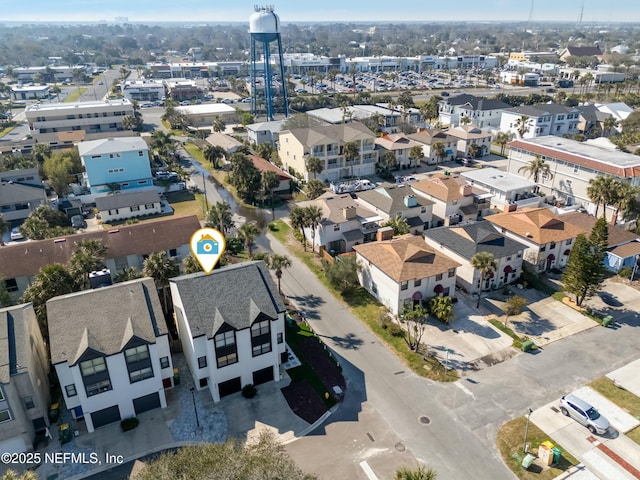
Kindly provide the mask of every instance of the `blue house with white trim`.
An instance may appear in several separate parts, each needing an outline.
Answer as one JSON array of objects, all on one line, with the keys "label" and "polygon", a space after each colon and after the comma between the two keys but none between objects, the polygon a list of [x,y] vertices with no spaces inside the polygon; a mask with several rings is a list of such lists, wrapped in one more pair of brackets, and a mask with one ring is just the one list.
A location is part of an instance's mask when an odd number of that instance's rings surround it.
[{"label": "blue house with white trim", "polygon": [[153,188],[153,182],[147,143],[141,137],[120,137],[103,139],[78,143],[78,148],[82,163],[85,168],[84,180],[92,195],[108,194],[112,190],[109,185],[118,184],[121,191],[127,191],[144,188]]}]

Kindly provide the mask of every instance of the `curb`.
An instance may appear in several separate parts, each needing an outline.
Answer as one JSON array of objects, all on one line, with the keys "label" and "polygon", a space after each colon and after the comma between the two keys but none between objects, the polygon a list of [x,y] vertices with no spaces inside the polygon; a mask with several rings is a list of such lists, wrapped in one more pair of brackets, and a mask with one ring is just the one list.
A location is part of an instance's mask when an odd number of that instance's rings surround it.
[{"label": "curb", "polygon": [[282,443],[282,445],[286,445],[295,441],[302,437],[307,435],[314,430],[328,419],[338,408],[339,404],[335,404],[331,409],[326,412],[317,420],[292,438]]}]

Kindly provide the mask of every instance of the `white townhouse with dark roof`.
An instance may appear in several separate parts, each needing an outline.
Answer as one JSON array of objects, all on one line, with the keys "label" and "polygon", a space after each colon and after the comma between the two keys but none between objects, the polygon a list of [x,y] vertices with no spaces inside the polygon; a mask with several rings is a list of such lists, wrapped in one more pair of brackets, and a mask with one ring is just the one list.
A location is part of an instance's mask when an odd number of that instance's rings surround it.
[{"label": "white townhouse with dark roof", "polygon": [[284,336],[284,317],[286,310],[266,264],[260,260],[222,267],[213,271],[210,275],[199,273],[172,278],[170,284],[178,330],[184,354],[196,388],[209,390],[215,403],[223,397],[241,391],[242,387],[248,384],[258,385],[281,378],[280,367],[286,352]]},{"label": "white townhouse with dark roof", "polygon": [[459,125],[462,118],[470,118],[471,122],[476,126],[484,129],[497,128],[500,124],[501,114],[503,110],[510,108],[510,105],[498,99],[490,99],[467,94],[461,94],[456,96],[445,98],[439,102],[439,122],[444,125],[449,125],[454,128]]},{"label": "white townhouse with dark roof", "polygon": [[529,117],[526,123],[527,129],[522,138],[528,139],[537,137],[550,135],[562,137],[567,134],[573,135],[580,133],[581,111],[576,107],[569,107],[552,103],[547,104],[529,105],[524,105],[507,109],[503,111],[499,125],[499,131],[511,133],[514,137],[519,135],[518,130],[519,129],[518,120],[524,117]]},{"label": "white townhouse with dark roof", "polygon": [[[538,156],[550,167],[553,177],[542,176],[539,180],[540,191],[555,198],[568,206],[581,205],[591,214],[595,213],[596,205],[591,201],[587,192],[589,181],[601,175],[627,182],[634,186],[640,186],[640,156],[620,151],[611,143],[604,144],[603,139],[583,142],[554,136],[547,136],[530,139],[516,140],[509,144],[509,153],[506,171],[527,179],[525,172],[518,172],[521,168],[527,165]],[[613,207],[608,207],[606,213],[609,220],[614,212]]]},{"label": "white townhouse with dark roof", "polygon": [[50,368],[46,347],[31,303],[0,309],[0,452],[18,453],[33,449],[39,435],[44,436],[45,430],[49,424],[47,417],[50,402],[49,381],[48,375]]},{"label": "white townhouse with dark roof", "polygon": [[67,408],[75,419],[84,418],[88,431],[157,408],[165,408],[167,404],[164,389],[173,387],[173,370],[167,328],[154,281],[149,277],[95,289],[56,297],[48,301],[46,306],[50,340],[51,362],[56,371]]}]

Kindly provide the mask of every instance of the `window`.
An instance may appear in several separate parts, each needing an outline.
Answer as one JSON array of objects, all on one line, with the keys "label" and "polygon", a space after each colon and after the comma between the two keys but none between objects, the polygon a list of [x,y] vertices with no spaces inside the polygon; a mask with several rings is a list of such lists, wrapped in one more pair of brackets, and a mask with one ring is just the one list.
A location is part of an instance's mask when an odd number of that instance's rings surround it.
[{"label": "window", "polygon": [[150,358],[148,345],[142,345],[125,350],[125,358],[130,379],[130,383],[134,383],[154,376]]},{"label": "window", "polygon": [[138,154],[141,158],[143,155],[143,151],[138,151]]},{"label": "window", "polygon": [[448,270],[448,278],[450,278],[455,276],[455,269],[453,268]]},{"label": "window", "polygon": [[377,284],[374,282],[371,283],[371,288],[373,293],[376,294],[378,293]]},{"label": "window", "polygon": [[13,420],[12,419],[12,418],[8,409],[6,410],[1,410],[0,413],[0,423],[2,423]]},{"label": "window", "polygon": [[549,246],[550,250],[552,250],[556,248],[556,244],[555,242],[551,242],[550,247]]},{"label": "window", "polygon": [[580,173],[579,172],[579,167],[578,165],[574,165],[573,169],[573,173],[576,174]]},{"label": "window", "polygon": [[269,320],[261,320],[254,323],[251,327],[252,354],[254,357],[271,351],[270,328]]},{"label": "window", "polygon": [[217,364],[218,368],[238,362],[235,334],[235,330],[229,330],[229,331],[218,333],[214,338]]},{"label": "window", "polygon": [[277,336],[277,342],[278,344],[282,344],[284,342],[283,338],[283,334],[282,333],[278,333]]},{"label": "window", "polygon": [[168,356],[166,356],[160,358],[160,364],[161,368],[169,368],[170,365]]},{"label": "window", "polygon": [[408,288],[408,281],[405,281],[401,282],[401,290],[407,290]]},{"label": "window", "polygon": [[72,397],[77,395],[75,384],[71,384],[66,386],[65,385],[65,389],[67,397]]},{"label": "window", "polygon": [[0,387],[0,401],[4,401],[5,399],[2,389]]},{"label": "window", "polygon": [[572,244],[573,239],[567,239],[565,243],[566,243],[567,246]]},{"label": "window", "polygon": [[443,274],[441,273],[439,274],[437,274],[436,277],[436,281],[439,281],[443,279]]},{"label": "window", "polygon": [[33,409],[35,406],[35,404],[32,396],[26,396],[24,397],[23,398],[23,403],[25,407],[26,410]]},{"label": "window", "polygon": [[13,279],[7,279],[4,281],[5,285],[5,288],[7,292],[15,292],[19,290],[16,279],[15,278]]},{"label": "window", "polygon": [[170,249],[169,252],[169,256],[172,257],[176,257],[177,255],[177,249],[173,248],[175,249]]},{"label": "window", "polygon": [[146,204],[145,207],[145,209],[150,210],[148,209],[152,209],[154,208],[154,204]]},{"label": "window", "polygon": [[86,391],[87,397],[93,396],[112,389],[109,374],[104,357],[100,357],[89,360],[80,363],[80,369]]},{"label": "window", "polygon": [[140,209],[140,207],[138,206],[131,206],[130,208],[132,212],[135,211],[139,211]]},{"label": "window", "polygon": [[507,259],[507,261],[511,261],[512,257],[510,256],[508,256]]},{"label": "window", "polygon": [[339,231],[340,229],[340,224],[334,224],[333,229],[335,231]]},{"label": "window", "polygon": [[198,358],[198,367],[201,368],[205,368],[207,365],[207,361],[206,356],[203,356]]},{"label": "window", "polygon": [[414,287],[418,287],[421,286],[421,279],[418,279],[414,280]]}]

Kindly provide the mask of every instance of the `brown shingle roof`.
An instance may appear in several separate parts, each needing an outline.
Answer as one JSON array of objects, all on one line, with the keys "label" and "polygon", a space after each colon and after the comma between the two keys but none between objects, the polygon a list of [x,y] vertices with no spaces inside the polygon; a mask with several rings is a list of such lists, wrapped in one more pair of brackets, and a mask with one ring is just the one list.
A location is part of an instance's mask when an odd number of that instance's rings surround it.
[{"label": "brown shingle roof", "polygon": [[621,258],[626,258],[634,256],[640,254],[640,242],[635,241],[616,247],[609,252]]},{"label": "brown shingle roof", "polygon": [[427,145],[431,145],[438,142],[445,143],[449,143],[457,141],[456,137],[451,136],[439,129],[423,129],[413,134],[409,134],[408,137],[420,143]]},{"label": "brown shingle roof", "polygon": [[[640,240],[640,236],[637,235],[629,231],[610,224],[608,224],[608,246],[611,247],[628,243],[633,241]],[[585,230],[589,236],[597,220],[595,217],[579,212],[572,212],[561,215],[561,218],[567,222]]]},{"label": "brown shingle roof", "polygon": [[588,233],[585,229],[569,223],[563,220],[563,216],[554,214],[550,209],[543,208],[525,209],[514,212],[497,214],[486,217],[486,220],[519,236],[527,239],[541,245],[551,242],[557,242],[577,237],[581,233]]},{"label": "brown shingle roof", "polygon": [[326,192],[315,200],[305,201],[296,203],[299,207],[316,206],[320,207],[322,211],[322,224],[333,224],[346,222],[344,211],[345,208],[356,208],[356,217],[367,218],[378,216],[375,212],[359,204],[348,194],[335,194],[330,192]]},{"label": "brown shingle roof", "polygon": [[[457,175],[435,175],[427,179],[410,184],[411,188],[419,192],[425,193],[431,196],[448,203],[452,201],[461,199],[465,196],[462,191],[463,186],[469,185],[464,178]],[[471,193],[470,188],[468,193]]]},{"label": "brown shingle roof", "polygon": [[427,245],[422,237],[410,235],[404,235],[387,241],[375,242],[359,245],[353,247],[356,252],[382,271],[396,282],[402,282],[411,279],[419,279],[428,278],[441,273],[446,273],[450,269],[460,267],[461,265]]},{"label": "brown shingle roof", "polygon": [[6,279],[36,275],[42,266],[53,263],[67,263],[80,242],[87,239],[95,239],[99,240],[108,247],[107,258],[115,258],[133,254],[144,255],[159,251],[164,251],[188,244],[194,231],[200,228],[200,223],[196,216],[187,216],[148,222],[106,230],[78,234],[62,237],[22,243],[0,247],[0,274]]},{"label": "brown shingle roof", "polygon": [[273,171],[278,174],[282,181],[283,180],[295,178],[294,177],[281,169],[267,160],[261,157],[254,155],[249,155],[249,157],[253,163],[256,168],[262,173],[266,171]]}]

